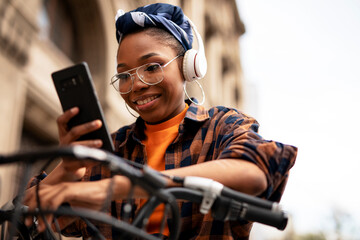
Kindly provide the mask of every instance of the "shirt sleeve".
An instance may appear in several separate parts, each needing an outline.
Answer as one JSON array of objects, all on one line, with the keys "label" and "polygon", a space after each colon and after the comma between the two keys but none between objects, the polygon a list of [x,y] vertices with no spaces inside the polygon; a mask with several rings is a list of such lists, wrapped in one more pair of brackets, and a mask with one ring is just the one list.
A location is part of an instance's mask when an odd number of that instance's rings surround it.
[{"label": "shirt sleeve", "polygon": [[289,171],[294,165],[297,153],[297,148],[293,146],[274,141],[266,140],[261,137],[258,133],[259,124],[255,119],[236,111],[230,111],[219,119],[218,129],[216,129],[217,133],[220,153],[218,159],[240,159],[252,162],[258,166],[265,174],[267,179],[268,187],[261,197],[264,197],[273,201],[279,201],[284,190],[288,177]]},{"label": "shirt sleeve", "polygon": [[[67,237],[84,237],[84,230],[86,229],[86,225],[84,221],[80,220],[78,220],[67,226],[63,229],[61,230],[61,234]],[[60,217],[58,220],[60,227],[66,225],[68,224],[66,223],[68,219],[65,217]]]}]

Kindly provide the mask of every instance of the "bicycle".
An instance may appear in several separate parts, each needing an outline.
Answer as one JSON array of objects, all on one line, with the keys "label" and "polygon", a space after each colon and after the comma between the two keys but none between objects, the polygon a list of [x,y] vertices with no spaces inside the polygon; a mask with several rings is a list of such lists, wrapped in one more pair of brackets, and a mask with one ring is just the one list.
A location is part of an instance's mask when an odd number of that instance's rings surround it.
[{"label": "bicycle", "polygon": [[[262,223],[281,230],[285,230],[288,220],[288,216],[277,203],[265,200],[232,190],[213,180],[199,177],[185,177],[185,178],[166,176],[146,166],[140,166],[107,151],[80,146],[70,147],[53,147],[24,152],[19,152],[5,156],[0,156],[0,164],[5,164],[23,162],[25,166],[25,173],[19,188],[17,197],[0,209],[1,240],[15,236],[19,239],[57,239],[49,224],[45,221],[47,228],[45,233],[39,234],[36,230],[37,217],[45,218],[45,214],[53,214],[55,219],[54,223],[57,232],[61,232],[56,223],[56,218],[63,216],[76,216],[84,220],[94,233],[94,239],[104,239],[101,233],[90,220],[98,221],[109,224],[121,234],[120,239],[137,238],[155,240],[162,239],[162,230],[159,236],[151,235],[144,230],[145,224],[153,211],[161,203],[165,204],[165,212],[161,227],[163,231],[166,213],[170,211],[171,219],[168,226],[170,234],[169,239],[178,239],[180,227],[180,214],[176,200],[185,200],[200,204],[200,211],[203,215],[211,211],[213,219],[225,221],[229,220],[236,221],[243,220]],[[149,196],[148,200],[140,209],[131,224],[127,218],[119,220],[102,212],[81,208],[76,208],[65,205],[60,206],[57,210],[53,211],[42,209],[38,200],[38,208],[33,211],[22,205],[21,201],[29,178],[29,166],[36,161],[46,161],[43,170],[50,162],[60,157],[69,157],[94,161],[107,165],[113,174],[120,174],[127,177],[131,181],[132,189],[138,185],[148,192]],[[33,216],[35,224],[31,227],[26,227],[23,223],[23,219],[28,216]],[[182,187],[166,188],[165,176],[178,184]],[[126,199],[132,200],[132,190]],[[123,210],[127,213],[132,210],[131,209]],[[7,235],[3,232],[8,228]],[[60,233],[58,238],[62,239]],[[10,227],[5,225],[10,223]]]}]

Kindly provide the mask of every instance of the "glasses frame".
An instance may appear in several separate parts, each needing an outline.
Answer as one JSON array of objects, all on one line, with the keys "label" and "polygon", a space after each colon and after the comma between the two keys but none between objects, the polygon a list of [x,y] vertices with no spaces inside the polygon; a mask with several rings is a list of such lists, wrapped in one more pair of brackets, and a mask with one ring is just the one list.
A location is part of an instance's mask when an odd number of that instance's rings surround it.
[{"label": "glasses frame", "polygon": [[[163,65],[153,62],[144,64],[138,67],[119,73],[115,74],[111,79],[111,81],[110,83],[115,89],[117,91],[121,94],[126,94],[132,91],[133,86],[135,77],[133,76],[136,74],[141,82],[147,85],[152,86],[158,84],[163,81],[164,77],[164,74],[163,69],[167,66],[172,62],[178,58],[179,57],[184,55],[182,54],[180,54],[173,58]],[[162,79],[155,83],[149,83],[144,81],[141,76],[138,72],[139,69],[147,65],[151,65],[152,64],[157,64],[159,65],[161,69],[163,74]],[[131,85],[130,90],[126,92],[122,92],[116,88],[115,83],[120,80],[119,79],[118,76],[121,74],[127,74],[130,76],[131,80]],[[136,71],[133,73],[129,73],[133,71]]]}]

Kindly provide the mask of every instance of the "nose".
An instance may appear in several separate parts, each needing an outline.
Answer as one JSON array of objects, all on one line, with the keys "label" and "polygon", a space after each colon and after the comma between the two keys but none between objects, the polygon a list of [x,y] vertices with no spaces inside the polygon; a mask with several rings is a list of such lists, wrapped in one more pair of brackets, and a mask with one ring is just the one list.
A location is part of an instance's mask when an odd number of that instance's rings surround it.
[{"label": "nose", "polygon": [[145,89],[149,87],[150,87],[150,86],[146,84],[142,81],[137,73],[136,73],[132,76],[133,78],[133,86],[132,90],[135,91],[139,91],[143,89]]}]

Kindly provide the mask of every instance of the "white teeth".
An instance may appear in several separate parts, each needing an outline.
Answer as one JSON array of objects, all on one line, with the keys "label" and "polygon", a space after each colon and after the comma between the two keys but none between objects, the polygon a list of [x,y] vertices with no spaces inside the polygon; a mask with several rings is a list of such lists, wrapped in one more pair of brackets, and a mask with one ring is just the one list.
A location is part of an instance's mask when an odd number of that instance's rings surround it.
[{"label": "white teeth", "polygon": [[141,100],[136,101],[136,104],[141,105],[143,105],[155,99],[156,98],[158,97],[155,96],[154,96]]}]

